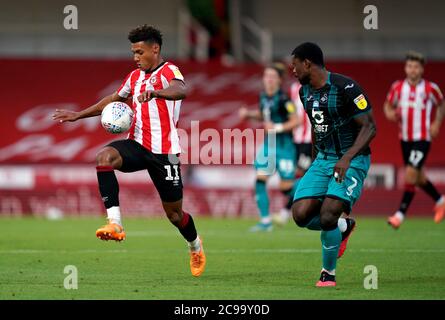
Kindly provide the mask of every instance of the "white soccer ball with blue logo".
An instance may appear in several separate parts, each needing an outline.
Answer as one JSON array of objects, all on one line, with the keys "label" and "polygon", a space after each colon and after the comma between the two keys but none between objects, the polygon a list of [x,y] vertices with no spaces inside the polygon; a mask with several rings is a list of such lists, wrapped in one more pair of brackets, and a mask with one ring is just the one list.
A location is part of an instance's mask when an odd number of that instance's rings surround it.
[{"label": "white soccer ball with blue logo", "polygon": [[105,130],[113,134],[117,134],[125,132],[129,130],[132,125],[134,117],[134,114],[131,108],[126,103],[120,102],[112,102],[107,105],[103,110],[101,116],[101,123]]}]

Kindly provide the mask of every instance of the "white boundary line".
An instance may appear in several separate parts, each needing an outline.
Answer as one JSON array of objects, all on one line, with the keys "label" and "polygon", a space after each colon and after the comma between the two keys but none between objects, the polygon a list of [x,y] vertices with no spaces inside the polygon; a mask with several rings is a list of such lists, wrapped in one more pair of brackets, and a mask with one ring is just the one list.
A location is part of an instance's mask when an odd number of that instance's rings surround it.
[{"label": "white boundary line", "polygon": [[[74,254],[84,254],[91,253],[95,254],[108,253],[149,253],[151,250],[147,248],[147,250],[142,250],[138,249],[134,250],[130,249],[103,249],[105,250],[97,249],[71,250],[50,250],[28,249],[22,249],[0,250],[0,254]],[[305,249],[289,248],[278,248],[274,249],[260,248],[255,249],[206,249],[206,252],[213,253],[258,253],[298,253],[302,254],[307,253],[320,253],[322,249],[315,249],[309,248]],[[368,248],[362,249],[348,249],[348,252],[371,253],[441,253],[445,253],[445,249],[400,249]]]}]

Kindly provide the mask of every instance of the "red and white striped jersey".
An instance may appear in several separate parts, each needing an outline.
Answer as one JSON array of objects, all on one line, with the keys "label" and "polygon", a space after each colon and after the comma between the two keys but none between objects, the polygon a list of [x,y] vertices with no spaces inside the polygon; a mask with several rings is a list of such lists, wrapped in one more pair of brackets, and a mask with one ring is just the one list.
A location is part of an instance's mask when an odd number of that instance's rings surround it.
[{"label": "red and white striped jersey", "polygon": [[402,141],[419,141],[423,140],[427,141],[431,141],[430,130],[432,108],[443,102],[443,96],[438,86],[434,83],[426,80],[422,80],[416,85],[410,85],[406,79],[394,82],[390,90],[387,95],[387,101],[397,108],[400,119],[399,125],[400,129],[399,136]]},{"label": "red and white striped jersey", "polygon": [[312,143],[311,132],[311,124],[309,119],[304,109],[304,107],[300,99],[299,91],[302,85],[298,82],[296,82],[291,85],[290,90],[290,97],[296,107],[296,111],[298,118],[302,118],[303,120],[302,124],[297,127],[293,130],[293,137],[296,144],[308,143]]},{"label": "red and white striped jersey", "polygon": [[154,98],[147,102],[140,103],[136,98],[144,92],[150,90],[158,90],[168,88],[171,80],[175,79],[184,81],[184,78],[178,68],[178,67],[168,62],[164,62],[150,73],[137,69],[131,72],[126,78],[120,87],[117,92],[119,96],[126,98],[132,95],[132,108],[135,113],[135,121],[129,131],[128,138],[136,141],[152,152],[158,154],[177,154],[181,152],[177,130],[177,126],[181,104],[181,100],[172,101],[159,98]]}]

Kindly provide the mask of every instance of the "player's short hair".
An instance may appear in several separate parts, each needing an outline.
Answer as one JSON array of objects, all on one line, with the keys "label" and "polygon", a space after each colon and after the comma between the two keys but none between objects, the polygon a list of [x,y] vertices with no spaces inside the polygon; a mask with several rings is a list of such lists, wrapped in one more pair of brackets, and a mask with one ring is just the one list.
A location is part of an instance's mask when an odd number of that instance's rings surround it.
[{"label": "player's short hair", "polygon": [[147,42],[151,44],[156,43],[161,47],[162,45],[162,35],[160,31],[154,27],[146,24],[139,26],[129,31],[128,38],[131,43],[136,43],[142,41]]},{"label": "player's short hair", "polygon": [[286,66],[281,62],[274,62],[270,64],[265,67],[268,68],[275,70],[278,74],[280,78],[283,78],[285,75],[286,70]]},{"label": "player's short hair", "polygon": [[405,57],[405,61],[417,61],[424,65],[426,61],[424,55],[418,52],[412,50],[407,52]]},{"label": "player's short hair", "polygon": [[319,66],[324,67],[324,62],[323,53],[321,49],[317,44],[309,42],[306,42],[301,44],[294,49],[292,53],[292,56],[301,60],[302,61],[306,59]]}]

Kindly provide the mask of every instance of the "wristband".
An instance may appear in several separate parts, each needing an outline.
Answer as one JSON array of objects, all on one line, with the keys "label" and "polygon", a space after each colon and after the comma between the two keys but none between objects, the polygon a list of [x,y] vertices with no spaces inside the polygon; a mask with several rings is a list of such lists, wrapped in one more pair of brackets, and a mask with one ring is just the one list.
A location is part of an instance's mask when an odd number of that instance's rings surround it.
[{"label": "wristband", "polygon": [[274,126],[274,130],[278,133],[280,133],[284,131],[284,127],[283,124],[275,124]]}]

